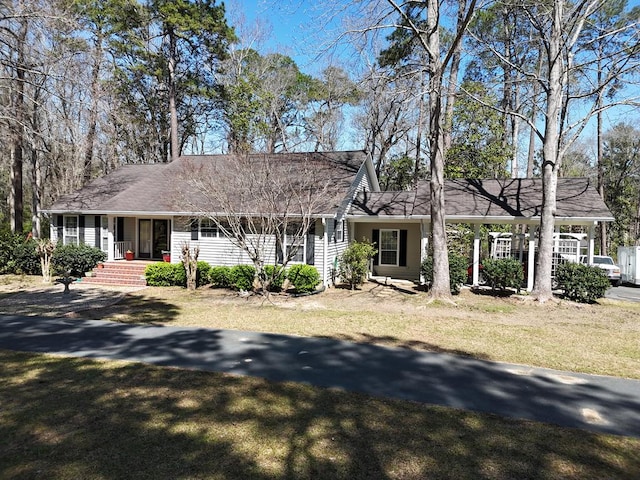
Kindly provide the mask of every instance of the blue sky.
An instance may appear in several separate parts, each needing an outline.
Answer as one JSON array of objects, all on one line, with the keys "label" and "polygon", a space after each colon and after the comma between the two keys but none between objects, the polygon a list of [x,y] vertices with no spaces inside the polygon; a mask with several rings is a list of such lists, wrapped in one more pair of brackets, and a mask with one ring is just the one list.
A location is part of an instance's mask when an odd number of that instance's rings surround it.
[{"label": "blue sky", "polygon": [[[270,34],[259,50],[263,53],[279,52],[291,56],[303,72],[317,76],[329,62],[327,56],[319,56],[324,35],[325,39],[335,35],[340,30],[335,21],[331,24],[322,14],[323,5],[331,4],[335,9],[351,4],[351,0],[225,0],[229,20],[233,23],[234,15],[240,12],[246,17],[246,23],[250,24],[259,19],[270,25]],[[606,121],[608,125],[637,118],[637,108],[616,108],[605,113]],[[640,5],[640,0],[628,0],[629,8]],[[591,125],[581,138],[590,137]],[[341,61],[345,60],[343,51]]]}]

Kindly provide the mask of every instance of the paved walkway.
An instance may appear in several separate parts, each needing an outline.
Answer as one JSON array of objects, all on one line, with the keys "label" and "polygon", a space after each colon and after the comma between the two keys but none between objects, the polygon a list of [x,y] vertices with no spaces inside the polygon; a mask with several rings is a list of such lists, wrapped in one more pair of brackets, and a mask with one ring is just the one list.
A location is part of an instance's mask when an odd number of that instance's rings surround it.
[{"label": "paved walkway", "polygon": [[100,321],[13,316],[0,316],[0,348],[25,351],[44,352],[83,357],[132,360],[154,364],[254,376],[276,381],[291,381],[366,393],[374,396],[396,398],[475,411],[493,413],[508,417],[541,421],[602,432],[640,437],[640,381],[612,377],[585,375],[524,366],[490,362],[459,356],[344,342],[336,340],[210,329],[131,325]]}]

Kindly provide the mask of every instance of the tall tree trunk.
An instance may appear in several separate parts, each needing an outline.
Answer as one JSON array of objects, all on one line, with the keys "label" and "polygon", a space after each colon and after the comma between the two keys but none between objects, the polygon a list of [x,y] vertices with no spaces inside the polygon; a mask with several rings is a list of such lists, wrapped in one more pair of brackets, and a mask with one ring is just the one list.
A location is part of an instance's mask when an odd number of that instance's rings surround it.
[{"label": "tall tree trunk", "polygon": [[[531,127],[530,131],[527,162],[527,178],[531,178],[534,176],[535,158],[535,147],[537,135],[535,127]],[[536,99],[540,93],[541,88],[539,82],[535,81],[533,83],[533,93],[532,98],[535,100],[532,102],[531,115],[531,125],[535,125],[538,111]],[[542,58],[543,52],[542,47],[538,47],[538,60],[537,78],[541,78],[543,63]]]},{"label": "tall tree trunk", "polygon": [[178,123],[176,100],[176,85],[175,72],[177,61],[177,47],[175,34],[171,29],[168,33],[170,46],[169,61],[168,60],[169,80],[169,89],[168,87],[169,99],[170,127],[170,160],[175,161],[179,156]]},{"label": "tall tree trunk", "polygon": [[14,99],[15,118],[12,134],[12,166],[11,170],[12,194],[11,230],[16,233],[21,233],[23,229],[23,214],[24,210],[23,197],[23,155],[25,111],[25,86],[26,64],[25,53],[27,34],[27,18],[20,19],[20,27],[16,39],[16,79]]},{"label": "tall tree trunk", "polygon": [[414,188],[418,185],[420,170],[421,148],[422,133],[424,112],[424,72],[420,72],[421,77],[420,80],[420,89],[418,118],[416,136],[416,143],[415,160],[413,178],[413,184]]},{"label": "tall tree trunk", "polygon": [[31,152],[31,178],[32,200],[32,229],[31,231],[34,238],[41,238],[41,222],[40,215],[42,192],[42,178],[39,161],[38,160],[38,153],[36,148],[33,148]]},{"label": "tall tree trunk", "polygon": [[[452,140],[453,116],[456,97],[458,78],[461,59],[462,42],[459,42],[454,48],[451,60],[451,66],[449,72],[449,80],[447,85],[445,113],[444,118],[444,130],[443,134],[444,150],[446,153],[451,146]],[[458,29],[464,22],[465,14],[467,6],[467,0],[459,0],[458,7],[457,21]]]},{"label": "tall tree trunk", "polygon": [[558,172],[561,166],[561,159],[559,154],[560,114],[562,103],[563,87],[567,73],[564,68],[563,60],[561,52],[562,32],[562,22],[564,6],[564,0],[555,0],[553,7],[553,16],[550,36],[547,48],[549,70],[546,94],[546,112],[543,151],[542,179],[543,193],[538,253],[534,282],[534,288],[532,294],[537,301],[544,302],[552,297],[551,277],[552,271],[553,237],[555,225],[556,199]]},{"label": "tall tree trunk", "polygon": [[97,126],[99,92],[99,82],[103,52],[102,51],[102,35],[98,33],[95,43],[94,56],[90,90],[91,94],[91,106],[89,111],[88,128],[84,158],[83,181],[83,186],[90,182],[92,175],[92,167]]},{"label": "tall tree trunk", "polygon": [[[602,97],[603,93],[599,90],[597,97],[597,113],[596,120],[597,130],[596,134],[597,150],[597,188],[601,198],[605,201],[605,187],[603,161],[602,119],[602,105],[603,101]],[[607,255],[607,226],[606,222],[599,222],[599,232],[600,254]],[[602,85],[602,54],[598,53],[597,72],[598,85]]]},{"label": "tall tree trunk", "polygon": [[445,219],[444,170],[445,155],[444,146],[444,138],[442,128],[442,81],[443,77],[442,62],[440,57],[439,16],[439,0],[428,0],[427,26],[428,34],[427,40],[429,53],[429,97],[430,129],[429,133],[430,141],[430,171],[431,175],[430,188],[433,252],[433,281],[430,292],[430,296],[435,299],[442,298],[446,299],[451,298],[449,265]]}]

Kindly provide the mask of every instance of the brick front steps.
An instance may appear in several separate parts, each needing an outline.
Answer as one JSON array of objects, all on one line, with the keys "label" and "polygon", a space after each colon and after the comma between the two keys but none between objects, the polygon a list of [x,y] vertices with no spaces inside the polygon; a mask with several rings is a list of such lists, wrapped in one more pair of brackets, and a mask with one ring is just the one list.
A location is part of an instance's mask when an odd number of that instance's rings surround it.
[{"label": "brick front steps", "polygon": [[103,268],[94,268],[94,276],[90,277],[85,277],[81,280],[84,283],[108,285],[139,286],[146,286],[146,281],[144,278],[144,271],[149,262],[137,261],[113,261],[104,263]]}]

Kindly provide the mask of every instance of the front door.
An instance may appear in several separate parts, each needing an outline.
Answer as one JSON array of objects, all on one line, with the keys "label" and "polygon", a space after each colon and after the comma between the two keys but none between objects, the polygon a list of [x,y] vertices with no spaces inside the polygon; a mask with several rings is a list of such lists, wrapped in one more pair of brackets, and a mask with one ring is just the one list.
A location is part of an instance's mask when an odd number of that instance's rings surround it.
[{"label": "front door", "polygon": [[152,248],[152,221],[148,219],[139,219],[139,239],[138,258],[151,258]]},{"label": "front door", "polygon": [[161,220],[153,219],[153,258],[162,258],[162,251],[169,251],[169,220]]}]

